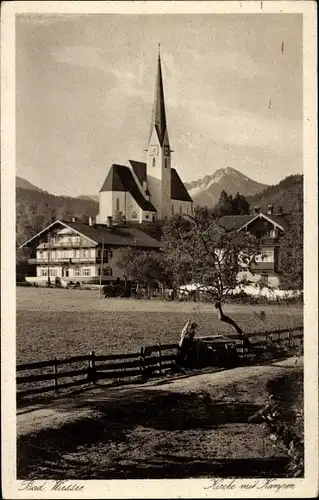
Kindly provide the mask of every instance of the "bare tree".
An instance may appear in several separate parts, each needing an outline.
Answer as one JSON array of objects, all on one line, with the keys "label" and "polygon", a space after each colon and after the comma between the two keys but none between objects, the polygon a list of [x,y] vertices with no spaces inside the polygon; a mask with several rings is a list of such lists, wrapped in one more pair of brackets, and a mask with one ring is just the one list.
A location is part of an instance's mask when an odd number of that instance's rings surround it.
[{"label": "bare tree", "polygon": [[179,286],[186,283],[192,283],[197,284],[197,290],[205,292],[210,296],[220,320],[231,325],[239,335],[243,335],[242,330],[233,319],[225,315],[222,308],[223,304],[236,287],[247,285],[247,280],[239,280],[238,276],[241,271],[251,271],[251,266],[260,250],[256,238],[246,231],[227,230],[221,226],[218,219],[208,214],[207,210],[201,209],[196,211],[194,217],[187,215],[177,215],[168,220],[163,229],[163,243],[167,261],[171,267],[175,283]]}]

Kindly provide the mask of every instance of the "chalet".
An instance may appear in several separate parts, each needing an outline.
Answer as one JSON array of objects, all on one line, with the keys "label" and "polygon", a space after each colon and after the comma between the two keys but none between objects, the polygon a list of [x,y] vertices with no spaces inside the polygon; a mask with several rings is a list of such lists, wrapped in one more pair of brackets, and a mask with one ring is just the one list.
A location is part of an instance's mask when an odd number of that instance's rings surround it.
[{"label": "chalet", "polygon": [[28,264],[36,266],[36,277],[26,277],[26,281],[45,285],[49,282],[53,284],[60,280],[64,284],[72,283],[76,284],[105,282],[123,278],[123,274],[117,263],[124,248],[131,247],[143,250],[159,250],[160,242],[146,233],[135,227],[119,226],[113,225],[111,217],[106,225],[95,224],[91,218],[88,223],[77,221],[74,217],[71,221],[61,221],[57,220],[22,245],[25,248],[30,248],[32,253]]},{"label": "chalet", "polygon": [[280,239],[289,226],[289,221],[286,215],[273,215],[273,207],[269,205],[265,214],[260,212],[259,207],[255,207],[253,214],[247,215],[229,215],[221,217],[219,220],[221,226],[229,230],[248,231],[255,236],[260,243],[260,254],[256,257],[255,262],[252,266],[252,272],[244,270],[240,274],[240,278],[245,279],[252,283],[257,282],[266,286],[277,288],[279,285],[278,269],[280,260],[280,252],[279,245]]}]

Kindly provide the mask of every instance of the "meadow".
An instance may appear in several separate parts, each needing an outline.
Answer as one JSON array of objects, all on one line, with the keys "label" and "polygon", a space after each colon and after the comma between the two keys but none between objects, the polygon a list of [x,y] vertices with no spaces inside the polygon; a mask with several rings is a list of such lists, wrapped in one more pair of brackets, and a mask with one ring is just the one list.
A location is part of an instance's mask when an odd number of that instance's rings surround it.
[{"label": "meadow", "polygon": [[[179,340],[181,331],[187,320],[191,319],[198,323],[198,335],[207,335],[217,333],[233,333],[229,325],[221,323],[218,319],[212,305],[205,303],[159,301],[155,300],[112,299],[99,298],[98,291],[30,288],[17,288],[16,348],[17,356],[17,363],[28,362],[86,354],[93,350],[100,354],[126,353],[138,350],[142,347],[160,342],[165,343],[173,343]],[[303,324],[303,306],[253,305],[245,304],[241,305],[225,304],[224,313],[229,314],[247,334],[262,331],[299,326]],[[261,315],[262,310],[265,314]]]}]

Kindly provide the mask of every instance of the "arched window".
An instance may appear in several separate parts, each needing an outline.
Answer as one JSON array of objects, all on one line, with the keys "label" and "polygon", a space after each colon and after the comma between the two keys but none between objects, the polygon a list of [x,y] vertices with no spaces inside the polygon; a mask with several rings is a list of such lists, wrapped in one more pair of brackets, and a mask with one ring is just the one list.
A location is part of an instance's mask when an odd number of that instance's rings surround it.
[{"label": "arched window", "polygon": [[136,219],[137,218],[137,214],[134,210],[132,213],[132,219]]},{"label": "arched window", "polygon": [[118,197],[116,199],[116,211],[119,211],[120,209],[120,201]]}]

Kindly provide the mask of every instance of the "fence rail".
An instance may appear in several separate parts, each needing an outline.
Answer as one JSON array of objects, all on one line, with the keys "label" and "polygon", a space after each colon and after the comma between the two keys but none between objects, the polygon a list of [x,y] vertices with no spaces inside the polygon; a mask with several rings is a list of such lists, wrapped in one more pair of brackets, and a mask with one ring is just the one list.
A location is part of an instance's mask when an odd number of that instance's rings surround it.
[{"label": "fence rail", "polygon": [[[179,348],[178,344],[157,344],[143,347],[137,352],[122,354],[96,355],[94,351],[87,355],[74,356],[60,360],[55,359],[17,365],[17,370],[19,374],[16,378],[17,386],[26,386],[17,392],[18,400],[26,396],[64,389],[95,382],[105,379],[130,379],[138,377],[145,379],[154,374],[161,374],[175,366]],[[303,336],[303,326],[294,328],[255,333],[250,338],[252,349],[267,350],[271,344],[282,343],[292,348],[296,343],[300,343]],[[237,351],[240,359],[245,357],[245,350],[242,345],[237,345]],[[204,339],[213,343],[215,336],[208,337],[198,337],[199,341]],[[44,368],[51,368],[50,373],[33,373],[40,370]],[[62,365],[74,365],[75,362],[79,365],[62,371]],[[54,382],[45,386],[44,382]],[[25,370],[26,375],[20,375]]]}]

